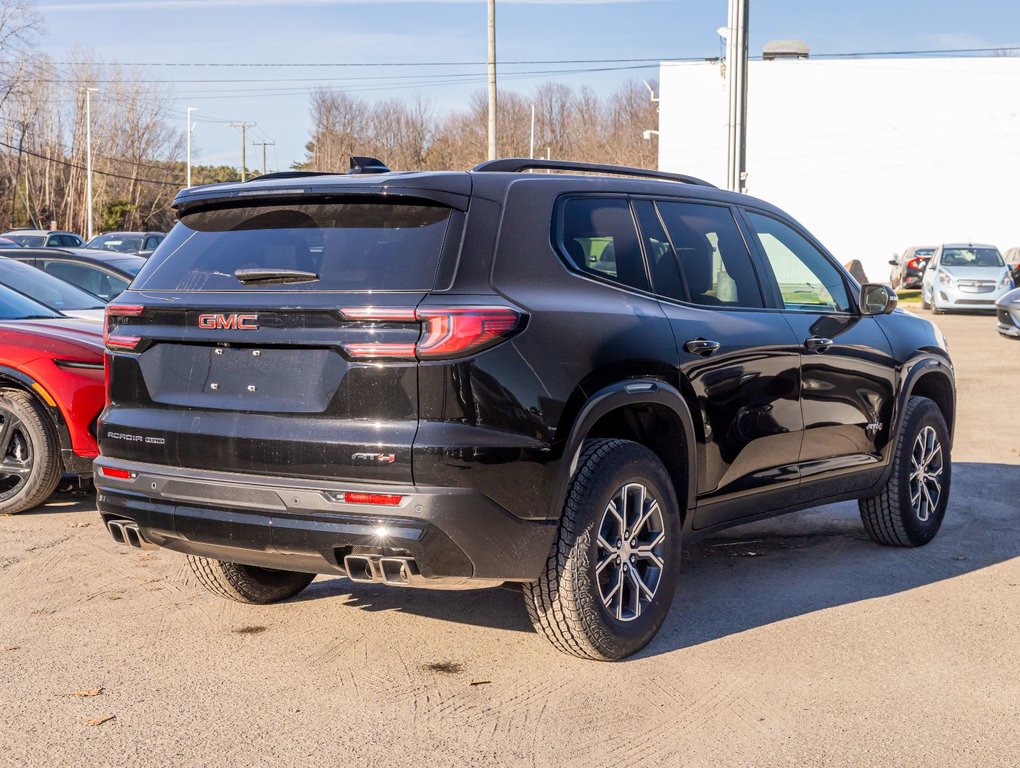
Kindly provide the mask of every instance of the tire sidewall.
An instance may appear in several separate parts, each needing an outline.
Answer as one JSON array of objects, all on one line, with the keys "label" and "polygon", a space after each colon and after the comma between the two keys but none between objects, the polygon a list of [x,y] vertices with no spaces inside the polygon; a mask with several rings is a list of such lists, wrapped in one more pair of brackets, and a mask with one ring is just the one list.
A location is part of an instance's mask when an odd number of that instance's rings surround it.
[{"label": "tire sidewall", "polygon": [[[681,528],[678,505],[672,483],[660,461],[651,451],[636,443],[625,442],[598,463],[596,480],[588,485],[583,496],[584,521],[575,552],[573,580],[589,617],[594,618],[601,629],[591,639],[601,653],[610,658],[619,658],[635,652],[650,642],[666,618],[676,589],[680,570]],[[603,605],[594,571],[598,560],[598,528],[607,505],[619,489],[629,483],[642,483],[658,501],[662,510],[663,526],[666,536],[663,569],[655,596],[643,609],[641,616],[631,621],[618,621]]]},{"label": "tire sidewall", "polygon": [[0,404],[4,409],[16,414],[20,421],[31,452],[31,471],[18,492],[0,502],[0,513],[12,514],[29,509],[45,501],[55,488],[60,476],[59,467],[53,466],[59,460],[55,431],[46,413],[22,392],[0,392]]},{"label": "tire sidewall", "polygon": [[[911,544],[918,545],[927,543],[938,533],[945,516],[951,489],[952,465],[948,428],[938,406],[930,400],[923,400],[909,415],[903,427],[901,441],[898,447],[897,461],[903,462],[899,473],[898,504],[903,527]],[[942,449],[943,467],[941,494],[934,513],[930,515],[927,521],[921,521],[914,511],[910,496],[910,461],[915,440],[925,426],[933,426]]]}]

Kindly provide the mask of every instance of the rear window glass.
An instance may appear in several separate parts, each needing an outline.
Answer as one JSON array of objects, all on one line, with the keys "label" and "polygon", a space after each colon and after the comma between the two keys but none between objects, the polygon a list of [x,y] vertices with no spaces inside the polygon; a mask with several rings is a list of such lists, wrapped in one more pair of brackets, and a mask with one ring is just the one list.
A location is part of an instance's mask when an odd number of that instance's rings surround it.
[{"label": "rear window glass", "polygon": [[[351,291],[374,290],[427,290],[432,288],[452,209],[426,204],[331,202],[323,203],[258,205],[209,209],[185,215],[164,240],[157,253],[142,268],[134,284],[137,289],[187,291],[274,290]],[[241,282],[235,275],[236,270],[279,270],[312,273],[315,279],[277,284],[262,282]]]}]

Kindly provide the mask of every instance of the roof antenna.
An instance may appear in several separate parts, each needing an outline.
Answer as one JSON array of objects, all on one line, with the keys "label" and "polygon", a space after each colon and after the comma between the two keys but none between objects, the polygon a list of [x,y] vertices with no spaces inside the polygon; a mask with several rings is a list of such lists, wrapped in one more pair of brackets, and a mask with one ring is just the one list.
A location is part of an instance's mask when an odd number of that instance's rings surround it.
[{"label": "roof antenna", "polygon": [[392,170],[379,160],[373,157],[357,156],[350,156],[350,169],[348,173],[352,175],[388,173]]}]

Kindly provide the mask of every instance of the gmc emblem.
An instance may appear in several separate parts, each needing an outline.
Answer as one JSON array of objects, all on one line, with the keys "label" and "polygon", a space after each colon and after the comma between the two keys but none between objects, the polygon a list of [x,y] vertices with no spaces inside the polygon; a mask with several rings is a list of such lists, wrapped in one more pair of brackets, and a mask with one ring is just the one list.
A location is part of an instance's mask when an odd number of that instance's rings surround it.
[{"label": "gmc emblem", "polygon": [[258,314],[227,313],[227,314],[201,314],[198,318],[198,326],[203,329],[212,330],[258,330],[257,320]]}]

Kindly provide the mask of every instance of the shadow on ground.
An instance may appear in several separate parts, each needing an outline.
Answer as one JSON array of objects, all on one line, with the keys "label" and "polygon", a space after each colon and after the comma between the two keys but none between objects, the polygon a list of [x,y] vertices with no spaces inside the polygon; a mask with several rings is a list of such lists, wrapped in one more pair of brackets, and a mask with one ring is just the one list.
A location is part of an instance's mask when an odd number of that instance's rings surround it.
[{"label": "shadow on ground", "polygon": [[[655,640],[637,658],[667,653],[831,607],[894,594],[981,569],[1020,556],[1020,514],[1014,506],[1020,495],[1020,465],[956,463],[950,508],[940,534],[930,545],[915,549],[885,547],[872,543],[863,532],[855,503],[842,503],[739,527],[693,545],[686,551],[680,584],[671,614]],[[449,592],[356,585],[339,578],[315,582],[298,600],[346,597],[350,606],[371,612],[395,610],[437,619],[514,631],[532,631],[517,587],[459,592]]]}]

